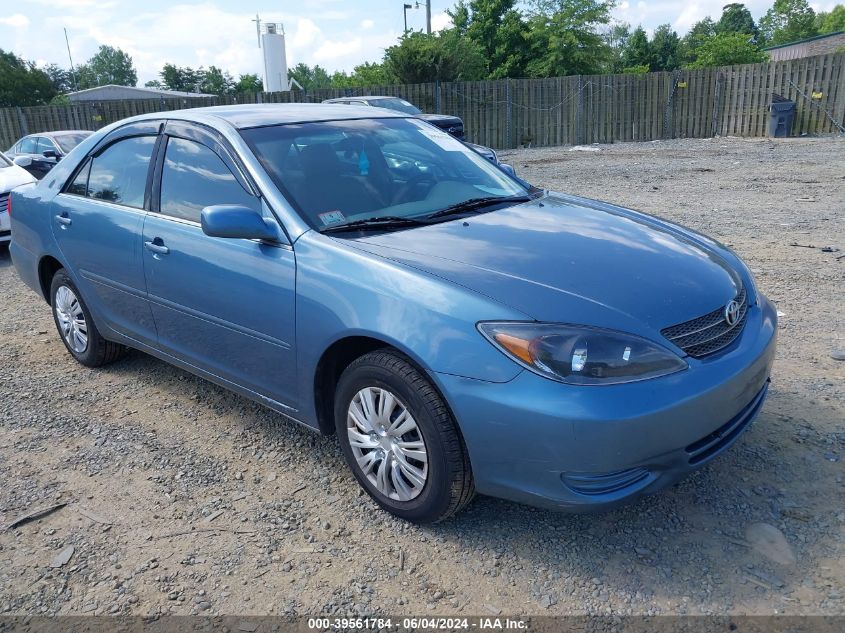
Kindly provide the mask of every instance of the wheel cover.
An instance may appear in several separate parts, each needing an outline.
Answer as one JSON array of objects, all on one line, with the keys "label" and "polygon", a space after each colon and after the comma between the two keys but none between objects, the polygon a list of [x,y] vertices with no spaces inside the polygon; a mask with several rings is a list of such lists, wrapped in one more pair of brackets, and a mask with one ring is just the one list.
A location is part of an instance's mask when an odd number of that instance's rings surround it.
[{"label": "wheel cover", "polygon": [[361,472],[380,493],[391,500],[405,502],[414,499],[423,491],[428,475],[428,459],[426,447],[421,431],[407,407],[392,392],[376,387],[368,387],[359,391],[350,402],[347,414],[347,434],[353,455]]},{"label": "wheel cover", "polygon": [[85,352],[88,346],[88,330],[85,316],[80,303],[73,290],[63,285],[57,289],[55,297],[55,312],[61,334],[68,345],[74,352],[81,354]]}]

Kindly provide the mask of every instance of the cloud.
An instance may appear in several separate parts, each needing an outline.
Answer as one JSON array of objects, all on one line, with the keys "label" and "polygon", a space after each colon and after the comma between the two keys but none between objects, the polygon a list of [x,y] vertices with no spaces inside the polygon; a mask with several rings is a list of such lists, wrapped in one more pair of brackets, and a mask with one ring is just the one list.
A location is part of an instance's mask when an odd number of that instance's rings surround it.
[{"label": "cloud", "polygon": [[4,17],[0,18],[0,24],[7,25],[16,28],[23,28],[27,27],[30,23],[29,18],[22,14],[14,14],[8,17]]},{"label": "cloud", "polygon": [[341,41],[335,41],[325,40],[313,54],[314,59],[318,61],[322,61],[338,59],[357,52],[361,49],[362,41],[359,37],[351,40]]},{"label": "cloud", "polygon": [[443,30],[452,26],[452,20],[450,16],[445,12],[441,12],[432,16],[432,31],[436,32]]},{"label": "cloud", "polygon": [[375,23],[372,19],[365,19],[361,21],[360,25],[362,29],[367,30],[371,29],[374,27]]}]

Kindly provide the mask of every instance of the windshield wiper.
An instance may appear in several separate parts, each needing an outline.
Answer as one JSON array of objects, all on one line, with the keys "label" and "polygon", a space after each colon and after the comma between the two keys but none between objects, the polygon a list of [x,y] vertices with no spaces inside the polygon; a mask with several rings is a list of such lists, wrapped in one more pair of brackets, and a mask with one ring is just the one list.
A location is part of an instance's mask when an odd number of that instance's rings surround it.
[{"label": "windshield wiper", "polygon": [[330,225],[319,230],[323,233],[337,232],[356,229],[363,230],[372,230],[402,228],[421,225],[428,224],[426,221],[409,217],[391,216],[381,216],[379,217],[357,220],[341,224]]},{"label": "windshield wiper", "polygon": [[528,195],[516,195],[512,196],[493,196],[474,198],[449,206],[425,217],[428,220],[449,216],[475,212],[492,205],[504,203],[506,204],[511,203],[528,202],[533,198]]}]

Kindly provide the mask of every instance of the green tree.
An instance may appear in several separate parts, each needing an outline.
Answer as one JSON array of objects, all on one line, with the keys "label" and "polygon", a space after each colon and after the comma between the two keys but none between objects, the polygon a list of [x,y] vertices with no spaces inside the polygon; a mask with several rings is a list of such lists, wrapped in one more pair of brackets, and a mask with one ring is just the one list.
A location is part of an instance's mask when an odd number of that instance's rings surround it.
[{"label": "green tree", "polygon": [[816,15],[815,24],[817,30],[819,34],[824,34],[842,31],[845,31],[845,5],[838,4],[829,12],[820,12]]},{"label": "green tree", "polygon": [[97,53],[78,69],[78,82],[80,90],[106,85],[136,86],[137,82],[137,74],[130,56],[121,49],[101,44]]},{"label": "green tree", "polygon": [[612,73],[617,73],[622,71],[624,67],[623,59],[624,53],[631,35],[630,23],[615,23],[608,28],[604,35],[605,42],[610,51],[610,59],[608,65],[608,71]]},{"label": "green tree", "polygon": [[318,65],[311,67],[301,62],[293,68],[289,70],[289,77],[293,78],[301,85],[304,90],[310,90],[328,88],[332,87],[332,80],[326,69]]},{"label": "green tree", "polygon": [[366,62],[354,67],[353,72],[350,78],[353,86],[368,86],[383,85],[393,83],[384,63],[374,63]]},{"label": "green tree", "polygon": [[242,74],[234,86],[234,91],[237,93],[251,93],[263,91],[263,84],[261,78],[256,74]]},{"label": "green tree", "polygon": [[455,28],[430,35],[419,32],[411,32],[402,36],[397,44],[390,47],[385,51],[384,65],[389,77],[399,83],[407,84],[440,81],[465,81],[481,79],[485,76],[486,64],[483,52],[475,42],[468,38],[461,36]]},{"label": "green tree", "polygon": [[212,94],[220,96],[231,95],[235,89],[235,82],[232,76],[227,72],[215,66],[210,66],[207,70],[202,73],[202,78],[199,86],[200,92],[207,94]]},{"label": "green tree", "polygon": [[772,46],[783,44],[812,37],[818,34],[815,22],[815,13],[806,0],[775,0],[774,4],[760,20],[760,31],[767,45]]},{"label": "green tree", "polygon": [[622,54],[622,65],[626,68],[631,68],[641,66],[651,67],[652,63],[652,54],[647,34],[642,26],[638,26],[631,35],[628,40]]},{"label": "green tree", "polygon": [[205,77],[205,72],[203,68],[195,69],[188,67],[179,67],[170,63],[166,63],[159,74],[161,79],[160,83],[160,87],[169,90],[185,92],[199,92]]},{"label": "green tree", "polygon": [[707,41],[716,35],[716,23],[708,16],[695,24],[685,36],[681,39],[680,54],[681,58],[685,64],[692,64],[696,62],[699,48]]},{"label": "green tree", "polygon": [[460,0],[454,9],[447,11],[452,18],[456,33],[473,41],[483,52],[486,63],[486,72],[489,77],[494,78],[513,76],[521,76],[524,72],[528,47],[527,39],[528,27],[521,12],[515,8],[516,0]]},{"label": "green tree", "polygon": [[609,24],[611,17],[610,13],[614,3],[610,0],[529,0],[529,27],[530,59],[526,65],[527,75],[535,77],[545,77],[580,74],[598,74],[611,58],[611,52],[600,31],[601,27]]},{"label": "green tree", "polygon": [[54,64],[49,64],[42,68],[43,72],[49,77],[52,85],[57,93],[64,93],[69,92],[75,89],[75,78],[72,72]]},{"label": "green tree", "polygon": [[23,59],[10,52],[6,52],[0,49],[0,107],[42,105],[50,102],[57,93],[53,83],[47,73],[36,67],[34,63]]},{"label": "green tree", "polygon": [[720,34],[725,33],[739,33],[748,35],[752,37],[754,43],[757,43],[759,36],[759,30],[749,10],[742,3],[733,3],[724,6],[722,14],[715,26],[716,33]]},{"label": "green tree", "polygon": [[759,63],[767,59],[768,55],[760,49],[748,33],[719,33],[703,42],[696,50],[696,60],[688,66],[692,68],[698,68],[739,64]]},{"label": "green tree", "polygon": [[657,27],[655,31],[649,46],[651,50],[652,60],[651,69],[654,71],[673,71],[681,66],[680,39],[678,35],[672,28],[670,24],[664,24]]}]

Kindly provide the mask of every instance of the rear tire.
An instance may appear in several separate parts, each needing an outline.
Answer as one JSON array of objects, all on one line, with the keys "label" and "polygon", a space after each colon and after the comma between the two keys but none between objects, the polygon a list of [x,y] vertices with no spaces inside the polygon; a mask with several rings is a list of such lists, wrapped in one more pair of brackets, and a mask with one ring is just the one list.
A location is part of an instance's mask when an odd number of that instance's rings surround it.
[{"label": "rear tire", "polygon": [[64,269],[59,269],[52,278],[50,293],[51,305],[54,320],[61,339],[72,356],[80,363],[88,367],[99,367],[115,361],[126,353],[126,347],[107,340],[101,336],[79,291]]},{"label": "rear tire", "polygon": [[444,401],[429,380],[405,357],[393,351],[380,350],[366,354],[350,364],[341,376],[336,389],[335,408],[336,428],[346,461],[361,486],[382,508],[403,519],[417,523],[431,523],[441,521],[457,513],[470,502],[474,495],[474,485],[467,452],[456,424]]}]

